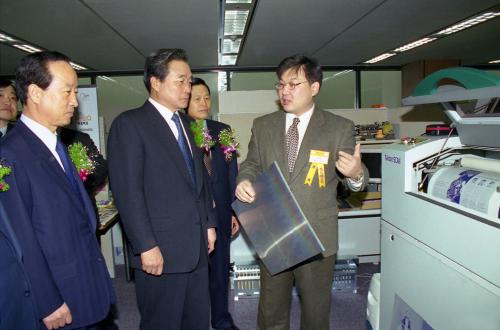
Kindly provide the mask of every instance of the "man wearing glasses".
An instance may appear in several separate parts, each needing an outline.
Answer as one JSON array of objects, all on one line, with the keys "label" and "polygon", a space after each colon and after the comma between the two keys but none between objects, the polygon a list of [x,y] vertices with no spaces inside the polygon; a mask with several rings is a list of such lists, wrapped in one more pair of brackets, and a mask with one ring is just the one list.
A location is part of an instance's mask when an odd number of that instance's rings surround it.
[{"label": "man wearing glasses", "polygon": [[260,275],[260,298],[258,312],[258,329],[290,329],[290,308],[294,281],[301,300],[301,329],[329,330],[329,317],[331,301],[331,292],[337,244],[337,209],[336,192],[339,181],[345,181],[351,190],[358,191],[364,188],[368,180],[368,172],[361,162],[359,143],[355,145],[354,126],[353,122],[317,108],[314,103],[314,98],[319,92],[322,81],[322,70],[316,60],[300,55],[295,55],[284,59],[279,65],[277,72],[279,82],[276,86],[283,111],[278,111],[255,119],[246,159],[241,165],[237,181],[236,196],[240,201],[252,203],[256,195],[251,183],[276,160],[299,204],[325,248],[325,252],[272,277],[262,263]]}]

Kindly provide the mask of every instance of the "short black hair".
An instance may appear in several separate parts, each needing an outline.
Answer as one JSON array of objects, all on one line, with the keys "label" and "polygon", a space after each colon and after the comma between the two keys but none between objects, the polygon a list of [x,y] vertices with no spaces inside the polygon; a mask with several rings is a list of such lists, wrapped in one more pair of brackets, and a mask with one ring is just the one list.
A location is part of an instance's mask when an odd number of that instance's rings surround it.
[{"label": "short black hair", "polygon": [[53,78],[48,68],[48,64],[52,62],[62,61],[70,63],[70,59],[64,54],[54,51],[44,51],[30,54],[22,58],[16,69],[16,79],[15,77],[17,95],[22,105],[26,105],[29,85],[34,84],[45,90],[50,84]]},{"label": "short black hair", "polygon": [[11,80],[3,78],[0,78],[0,88],[5,88],[10,86],[14,88],[15,89],[14,83]]},{"label": "short black hair", "polygon": [[197,85],[202,85],[206,87],[210,96],[211,93],[210,89],[206,82],[202,79],[197,77],[193,77],[192,80],[191,87],[193,87]]},{"label": "short black hair", "polygon": [[282,60],[278,66],[276,74],[277,72],[278,79],[280,79],[284,73],[290,69],[296,72],[303,70],[306,78],[310,84],[318,81],[320,88],[322,84],[322,80],[323,76],[321,67],[316,59],[303,55],[297,54],[288,57]]},{"label": "short black hair", "polygon": [[145,86],[149,93],[151,92],[151,85],[150,81],[151,77],[156,77],[162,82],[168,74],[168,66],[171,61],[177,60],[182,61],[188,63],[188,59],[186,54],[184,50],[175,48],[173,49],[160,49],[155,52],[151,53],[147,58],[145,64],[144,74],[143,78]]}]

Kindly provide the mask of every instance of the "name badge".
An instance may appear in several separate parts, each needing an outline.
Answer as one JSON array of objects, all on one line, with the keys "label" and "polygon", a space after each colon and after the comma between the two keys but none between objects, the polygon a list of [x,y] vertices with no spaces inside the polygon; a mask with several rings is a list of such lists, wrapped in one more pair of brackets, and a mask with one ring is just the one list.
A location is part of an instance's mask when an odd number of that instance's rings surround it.
[{"label": "name badge", "polygon": [[312,150],[311,149],[309,162],[311,163],[322,164],[327,165],[330,152],[318,150]]},{"label": "name badge", "polygon": [[325,172],[324,165],[328,165],[329,152],[317,150],[311,150],[310,157],[309,161],[311,164],[304,183],[306,185],[311,186],[316,172],[318,172],[318,182],[319,188],[324,188],[326,185]]}]

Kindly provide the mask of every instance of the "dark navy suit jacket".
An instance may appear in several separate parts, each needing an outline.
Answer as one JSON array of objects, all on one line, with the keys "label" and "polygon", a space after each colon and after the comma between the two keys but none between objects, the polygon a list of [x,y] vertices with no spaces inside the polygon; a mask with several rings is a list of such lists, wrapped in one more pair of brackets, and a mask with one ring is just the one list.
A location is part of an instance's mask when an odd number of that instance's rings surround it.
[{"label": "dark navy suit jacket", "polygon": [[[217,217],[218,221],[217,231],[218,235],[223,235],[229,239],[231,236],[231,223],[232,211],[231,204],[235,198],[235,193],[237,170],[237,158],[234,152],[231,161],[226,161],[224,153],[219,144],[216,144],[211,150],[211,160],[212,174],[210,178],[211,187],[216,206]],[[206,120],[207,127],[211,135],[215,140],[223,129],[229,129],[230,127],[223,123],[211,120]]]},{"label": "dark navy suit jacket", "polygon": [[41,324],[36,309],[36,305],[32,295],[30,283],[23,266],[21,248],[6,216],[3,206],[0,203],[0,307],[0,330],[8,330],[17,329],[30,330],[41,329]]},{"label": "dark navy suit jacket", "polygon": [[5,180],[11,185],[8,191],[0,194],[0,201],[3,203],[21,247],[25,268],[32,285],[32,291],[36,301],[40,319],[49,315],[65,302],[71,310],[73,322],[64,329],[76,328],[93,324],[105,318],[108,313],[110,305],[115,301],[114,291],[95,235],[96,217],[82,182],[72,165],[72,174],[77,182],[78,192],[74,190],[60,165],[47,146],[20,120],[1,142],[0,156],[6,164],[12,166],[12,172]]},{"label": "dark navy suit jacket", "polygon": [[206,171],[202,161],[202,151],[195,147],[187,116],[180,114],[192,149],[197,187],[193,187],[192,181],[177,141],[166,121],[150,102],[146,101],[142,107],[124,112],[113,121],[108,138],[108,160],[110,183],[113,194],[127,238],[131,246],[131,266],[141,270],[140,253],[147,251],[156,246],[160,247],[164,260],[163,273],[183,273],[192,271],[197,267],[201,249],[207,253],[207,227],[216,227],[215,214]]}]

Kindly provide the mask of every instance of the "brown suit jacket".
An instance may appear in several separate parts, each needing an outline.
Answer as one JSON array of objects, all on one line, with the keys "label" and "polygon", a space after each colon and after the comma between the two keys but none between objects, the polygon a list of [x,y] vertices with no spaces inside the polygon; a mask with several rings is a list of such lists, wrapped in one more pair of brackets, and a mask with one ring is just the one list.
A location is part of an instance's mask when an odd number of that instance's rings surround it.
[{"label": "brown suit jacket", "polygon": [[[251,139],[249,143],[247,158],[241,165],[239,174],[237,178],[238,183],[246,179],[252,182],[258,176],[276,160],[300,206],[316,232],[325,248],[323,253],[325,257],[335,254],[338,248],[338,228],[337,217],[338,213],[337,198],[337,185],[343,178],[335,168],[335,162],[338,157],[338,151],[342,150],[353,154],[355,145],[354,126],[352,121],[325,111],[315,108],[302,141],[298,154],[293,173],[288,175],[286,149],[286,112],[278,111],[258,118],[254,120]],[[309,159],[311,150],[330,151],[328,163],[325,167],[326,187],[319,189],[317,173],[311,186],[304,184],[310,166]],[[364,175],[363,187],[367,184],[369,176],[367,169],[363,165]]]}]

